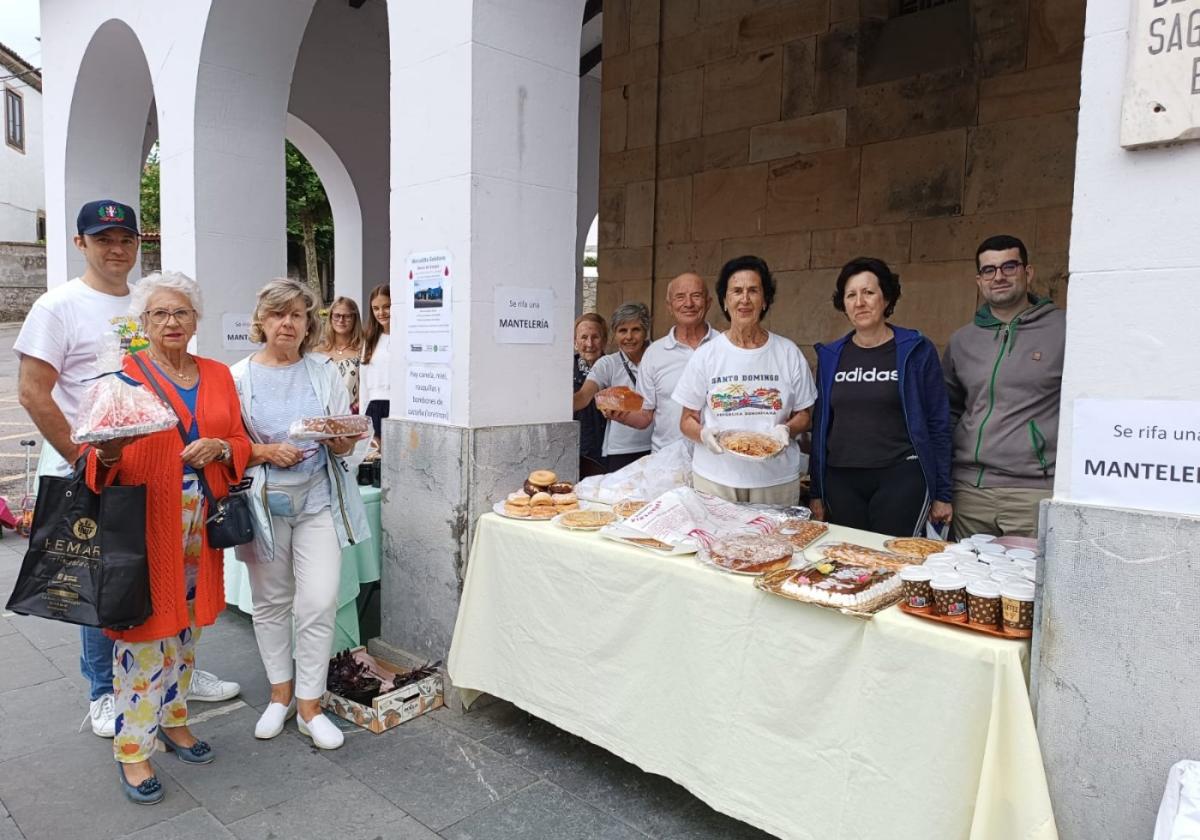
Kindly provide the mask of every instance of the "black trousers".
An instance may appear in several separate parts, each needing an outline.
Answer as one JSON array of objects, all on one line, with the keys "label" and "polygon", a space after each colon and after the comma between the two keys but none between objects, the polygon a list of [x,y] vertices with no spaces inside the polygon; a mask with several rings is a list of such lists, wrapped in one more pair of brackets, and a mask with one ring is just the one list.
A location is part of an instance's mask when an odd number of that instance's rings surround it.
[{"label": "black trousers", "polygon": [[895,536],[920,536],[929,512],[929,500],[925,480],[918,460],[914,457],[883,468],[850,468],[828,467],[826,471],[824,503],[828,520],[834,524]]},{"label": "black trousers", "polygon": [[387,418],[390,414],[390,400],[371,400],[364,413],[371,419],[375,437],[381,440],[382,432],[382,419]]},{"label": "black trousers", "polygon": [[610,473],[615,472],[630,464],[644,456],[650,454],[648,450],[644,452],[620,454],[613,454],[606,457],[606,472]]}]

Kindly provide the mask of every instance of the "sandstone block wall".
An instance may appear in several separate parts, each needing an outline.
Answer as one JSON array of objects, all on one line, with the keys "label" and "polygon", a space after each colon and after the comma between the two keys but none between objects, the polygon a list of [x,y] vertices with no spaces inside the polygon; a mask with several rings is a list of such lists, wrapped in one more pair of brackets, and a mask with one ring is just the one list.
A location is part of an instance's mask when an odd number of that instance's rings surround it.
[{"label": "sandstone block wall", "polygon": [[[1029,246],[1041,289],[1065,304],[1084,1],[1080,0],[954,0],[929,10],[900,16],[896,0],[605,0],[601,135],[598,311],[606,316],[622,301],[641,300],[652,306],[657,336],[671,323],[663,299],[667,280],[685,269],[699,270],[712,284],[724,260],[747,252],[764,256],[776,276],[780,291],[768,325],[806,348],[846,331],[846,319],[829,304],[835,276],[842,263],[856,255],[881,256],[901,273],[903,293],[894,321],[924,330],[940,345],[976,308],[973,254],[982,237],[1003,231],[1022,237]],[[714,306],[713,323],[725,324]]]},{"label": "sandstone block wall", "polygon": [[46,259],[44,246],[30,243],[0,242],[0,322],[17,322],[22,321],[35,300],[46,290]]}]

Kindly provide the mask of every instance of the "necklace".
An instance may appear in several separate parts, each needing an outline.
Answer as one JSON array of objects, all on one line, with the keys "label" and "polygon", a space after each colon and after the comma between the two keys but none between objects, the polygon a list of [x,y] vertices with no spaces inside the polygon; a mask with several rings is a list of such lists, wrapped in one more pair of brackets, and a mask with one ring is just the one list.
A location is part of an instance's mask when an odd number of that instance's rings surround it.
[{"label": "necklace", "polygon": [[[166,372],[170,375],[181,380],[185,383],[190,383],[194,376],[181,369],[175,367],[165,360],[159,357],[158,354],[151,348],[151,355],[159,364],[167,369]],[[185,354],[185,364],[189,357]]]}]

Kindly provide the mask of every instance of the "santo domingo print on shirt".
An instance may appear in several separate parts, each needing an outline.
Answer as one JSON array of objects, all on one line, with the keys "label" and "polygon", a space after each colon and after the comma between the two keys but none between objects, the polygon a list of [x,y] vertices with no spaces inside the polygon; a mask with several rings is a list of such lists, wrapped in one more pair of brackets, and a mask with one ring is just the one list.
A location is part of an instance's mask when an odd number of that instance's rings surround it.
[{"label": "santo domingo print on shirt", "polygon": [[710,383],[709,404],[714,414],[773,414],[783,409],[783,402],[780,389],[763,383],[779,382],[780,376],[770,374],[759,375],[714,377]]}]

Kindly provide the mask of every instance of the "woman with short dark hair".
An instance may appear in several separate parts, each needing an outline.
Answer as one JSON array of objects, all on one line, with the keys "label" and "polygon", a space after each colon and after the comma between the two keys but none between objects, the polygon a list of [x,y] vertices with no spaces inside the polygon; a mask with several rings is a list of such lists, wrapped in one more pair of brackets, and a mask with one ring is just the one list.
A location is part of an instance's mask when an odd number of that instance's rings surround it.
[{"label": "woman with short dark hair", "polygon": [[[693,487],[731,501],[789,505],[798,503],[802,456],[795,438],[811,426],[810,408],[817,397],[810,368],[795,343],[765,329],[761,322],[773,302],[776,286],[765,261],[753,255],[727,261],[716,284],[718,304],[730,323],[729,329],[700,347],[691,356],[671,397],[682,406],[680,429],[687,438],[702,445],[692,448]],[[729,455],[718,438],[722,431],[758,432],[773,439],[780,451],[773,457],[754,462]]]},{"label": "woman with short dark hair", "polygon": [[950,473],[951,439],[948,399],[936,346],[918,331],[887,323],[901,295],[900,279],[882,260],[860,256],[845,265],[838,276],[833,297],[833,307],[844,313],[854,329],[833,344],[816,344],[818,392],[813,435],[812,508],[815,517],[841,525],[896,536],[920,535],[927,520],[942,524],[952,518]]}]

